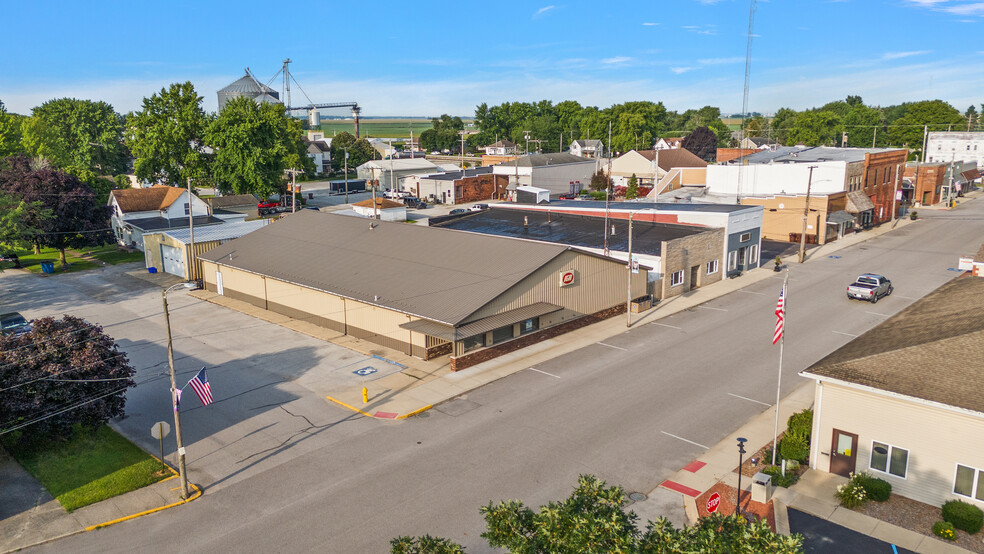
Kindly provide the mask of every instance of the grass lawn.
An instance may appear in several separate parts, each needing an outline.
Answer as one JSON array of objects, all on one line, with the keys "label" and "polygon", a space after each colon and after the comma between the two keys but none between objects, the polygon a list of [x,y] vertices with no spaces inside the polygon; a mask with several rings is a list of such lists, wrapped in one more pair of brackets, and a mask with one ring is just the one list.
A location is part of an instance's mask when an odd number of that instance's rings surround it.
[{"label": "grass lawn", "polygon": [[80,250],[75,252],[88,255],[111,265],[141,261],[145,260],[144,253],[138,250],[129,253],[119,249],[120,248],[114,244]]},{"label": "grass lawn", "polygon": [[9,452],[28,471],[70,512],[74,510],[154,483],[174,474],[171,468],[161,471],[161,463],[108,426],[104,425],[94,431],[77,430],[69,441],[52,441],[38,446],[26,447],[4,443]]},{"label": "grass lawn", "polygon": [[[69,264],[68,269],[63,269],[59,260],[59,253],[56,249],[46,248],[41,250],[41,254],[35,254],[30,250],[14,250],[13,252],[17,254],[24,269],[26,269],[34,273],[42,273],[41,262],[46,261],[52,261],[55,265],[55,274],[60,273],[80,271],[100,267],[94,262],[88,261],[72,255],[71,251],[66,251],[66,259]],[[8,262],[4,262],[4,268],[10,268],[14,265]]]}]

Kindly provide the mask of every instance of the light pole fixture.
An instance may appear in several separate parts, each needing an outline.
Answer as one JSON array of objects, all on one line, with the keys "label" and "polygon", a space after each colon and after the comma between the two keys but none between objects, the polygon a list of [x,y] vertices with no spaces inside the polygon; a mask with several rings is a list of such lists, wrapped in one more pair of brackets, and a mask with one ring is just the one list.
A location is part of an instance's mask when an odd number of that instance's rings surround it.
[{"label": "light pole fixture", "polygon": [[741,437],[737,437],[738,444],[739,458],[738,485],[737,500],[735,512],[737,514],[741,513],[740,504],[742,488],[741,487],[741,480],[742,472],[743,456],[746,452],[744,446],[748,439]]},{"label": "light pole fixture", "polygon": [[194,282],[182,282],[162,290],[163,309],[167,334],[167,347],[172,403],[178,458],[178,462],[182,499],[188,499],[188,484],[185,459],[185,450],[183,445],[176,382],[172,342],[172,338],[167,301],[167,293],[178,288],[185,288],[189,289],[197,287]]}]

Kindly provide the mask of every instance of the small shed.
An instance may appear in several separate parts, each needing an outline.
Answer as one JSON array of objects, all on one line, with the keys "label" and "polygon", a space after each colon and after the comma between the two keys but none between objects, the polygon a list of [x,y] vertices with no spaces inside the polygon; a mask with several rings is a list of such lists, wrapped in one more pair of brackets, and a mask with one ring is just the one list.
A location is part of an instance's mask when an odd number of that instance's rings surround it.
[{"label": "small shed", "polygon": [[374,207],[373,199],[367,199],[353,204],[353,210],[360,215],[364,217],[371,218],[376,217],[383,221],[394,221],[401,222],[406,221],[406,207],[403,203],[376,197]]},{"label": "small shed", "polygon": [[191,257],[191,233],[188,228],[145,234],[144,238],[146,267],[152,271],[161,271],[181,277],[187,280],[196,280],[201,278],[201,265],[197,260],[197,256],[231,240],[249,233],[270,223],[269,219],[260,219],[250,221],[208,226],[195,229],[194,254],[194,267],[189,275],[188,269]]},{"label": "small shed", "polygon": [[516,199],[517,203],[530,204],[539,204],[549,202],[550,192],[549,190],[536,187],[523,185],[516,187]]}]

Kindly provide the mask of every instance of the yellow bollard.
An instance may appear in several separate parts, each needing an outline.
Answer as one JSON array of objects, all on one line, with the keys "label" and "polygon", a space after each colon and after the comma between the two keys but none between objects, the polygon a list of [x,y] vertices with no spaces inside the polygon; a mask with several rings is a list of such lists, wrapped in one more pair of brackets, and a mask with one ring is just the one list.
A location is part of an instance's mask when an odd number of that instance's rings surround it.
[{"label": "yellow bollard", "polygon": [[364,403],[368,403],[368,391],[366,387],[362,387],[362,398]]}]

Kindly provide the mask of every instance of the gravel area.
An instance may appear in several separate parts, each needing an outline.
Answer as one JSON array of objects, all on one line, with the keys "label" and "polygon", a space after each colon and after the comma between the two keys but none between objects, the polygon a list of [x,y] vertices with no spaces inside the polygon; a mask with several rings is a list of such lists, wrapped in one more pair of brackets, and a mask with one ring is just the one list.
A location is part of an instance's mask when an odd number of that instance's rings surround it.
[{"label": "gravel area", "polygon": [[933,523],[942,520],[940,508],[900,496],[892,493],[888,501],[882,502],[870,501],[856,511],[882,521],[926,535],[945,543],[955,544],[969,551],[984,554],[984,532],[979,532],[974,535],[970,535],[963,531],[957,529],[957,541],[947,541],[935,536],[932,532]]}]

